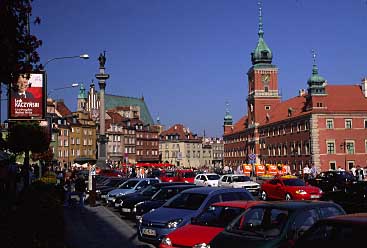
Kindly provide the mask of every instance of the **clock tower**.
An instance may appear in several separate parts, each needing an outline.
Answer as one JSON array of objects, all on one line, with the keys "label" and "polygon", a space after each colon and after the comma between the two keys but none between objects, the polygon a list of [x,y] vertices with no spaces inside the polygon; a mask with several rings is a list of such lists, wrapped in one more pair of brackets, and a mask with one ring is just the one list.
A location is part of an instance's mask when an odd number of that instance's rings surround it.
[{"label": "clock tower", "polygon": [[248,70],[248,95],[247,99],[248,107],[248,123],[249,127],[256,126],[261,123],[268,121],[271,117],[269,113],[281,100],[278,88],[278,68],[272,64],[272,59],[273,57],[272,52],[265,42],[262,19],[262,6],[260,1],[259,3],[259,21],[258,42],[256,47],[251,54],[252,67]]}]

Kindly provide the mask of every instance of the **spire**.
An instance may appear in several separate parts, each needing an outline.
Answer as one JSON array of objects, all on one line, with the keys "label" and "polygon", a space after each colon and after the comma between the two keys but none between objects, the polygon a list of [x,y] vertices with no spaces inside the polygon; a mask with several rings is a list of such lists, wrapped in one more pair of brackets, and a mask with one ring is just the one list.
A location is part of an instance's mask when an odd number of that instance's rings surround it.
[{"label": "spire", "polygon": [[309,78],[307,82],[309,86],[308,91],[309,94],[312,95],[322,95],[326,94],[325,89],[326,81],[323,77],[318,74],[318,69],[316,61],[316,54],[315,50],[310,51],[312,52],[313,61],[312,74],[310,78]]},{"label": "spire", "polygon": [[226,113],[224,119],[224,125],[232,125],[233,121],[231,114],[230,116],[229,108],[229,104],[227,100],[226,103]]},{"label": "spire", "polygon": [[156,120],[158,125],[160,125],[160,121],[159,112]]},{"label": "spire", "polygon": [[262,2],[261,0],[258,2],[259,10],[259,32],[258,30],[259,39],[260,37],[262,38],[264,33],[263,29],[262,16]]},{"label": "spire", "polygon": [[251,58],[252,62],[253,65],[260,64],[271,64],[272,62],[272,52],[268,46],[263,38],[264,36],[263,23],[262,6],[262,2],[263,1],[259,0],[258,4],[259,8],[259,24],[258,37],[259,37],[257,46],[251,54]]}]

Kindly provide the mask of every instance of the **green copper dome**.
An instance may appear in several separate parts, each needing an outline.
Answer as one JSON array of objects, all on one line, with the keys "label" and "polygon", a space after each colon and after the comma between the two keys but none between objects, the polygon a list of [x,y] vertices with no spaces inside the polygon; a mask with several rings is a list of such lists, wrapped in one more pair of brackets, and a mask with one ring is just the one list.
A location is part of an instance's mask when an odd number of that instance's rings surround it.
[{"label": "green copper dome", "polygon": [[318,74],[318,68],[316,64],[313,65],[312,74],[310,78],[309,78],[307,83],[308,83],[309,86],[316,85],[314,84],[318,85],[322,85],[325,81],[325,79],[321,76]]},{"label": "green copper dome", "polygon": [[80,87],[78,97],[78,99],[87,99],[86,92],[86,91],[83,84],[81,84]]},{"label": "green copper dome", "polygon": [[232,115],[230,115],[229,108],[229,104],[227,101],[226,106],[226,113],[224,119],[224,125],[232,125],[233,122]]}]

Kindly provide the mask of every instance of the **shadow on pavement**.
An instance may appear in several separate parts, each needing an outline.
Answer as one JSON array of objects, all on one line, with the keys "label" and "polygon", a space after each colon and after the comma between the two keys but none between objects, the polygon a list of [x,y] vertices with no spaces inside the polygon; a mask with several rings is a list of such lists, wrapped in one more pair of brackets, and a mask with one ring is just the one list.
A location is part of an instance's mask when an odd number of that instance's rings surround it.
[{"label": "shadow on pavement", "polygon": [[118,217],[102,206],[91,207],[87,206],[83,208],[73,206],[73,207],[64,207],[65,235],[65,245],[69,248],[86,248],[95,247],[101,248],[105,247],[112,248],[116,247],[120,248],[122,247],[127,248],[134,247],[147,248],[152,246],[143,243],[137,240],[137,235],[136,230],[127,225]]}]

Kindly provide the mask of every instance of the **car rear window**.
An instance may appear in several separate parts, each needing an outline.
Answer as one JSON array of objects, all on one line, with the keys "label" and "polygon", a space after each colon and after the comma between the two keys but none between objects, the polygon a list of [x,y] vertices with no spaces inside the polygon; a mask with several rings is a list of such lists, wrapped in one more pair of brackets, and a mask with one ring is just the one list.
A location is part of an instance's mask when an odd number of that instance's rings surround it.
[{"label": "car rear window", "polygon": [[232,178],[233,182],[242,182],[251,181],[251,179],[247,176],[233,176]]},{"label": "car rear window", "polygon": [[217,180],[221,177],[219,175],[207,175],[208,180]]},{"label": "car rear window", "polygon": [[195,177],[195,173],[191,172],[185,172],[183,175],[184,178],[191,178]]},{"label": "car rear window", "polygon": [[182,193],[172,201],[171,202],[166,204],[164,207],[171,208],[183,209],[192,210],[196,210],[200,208],[207,196],[206,194],[192,193]]}]

